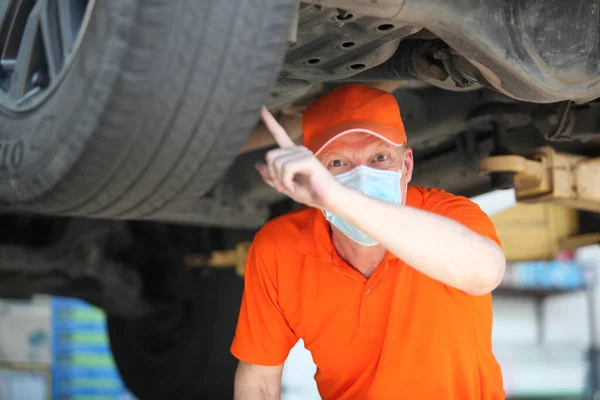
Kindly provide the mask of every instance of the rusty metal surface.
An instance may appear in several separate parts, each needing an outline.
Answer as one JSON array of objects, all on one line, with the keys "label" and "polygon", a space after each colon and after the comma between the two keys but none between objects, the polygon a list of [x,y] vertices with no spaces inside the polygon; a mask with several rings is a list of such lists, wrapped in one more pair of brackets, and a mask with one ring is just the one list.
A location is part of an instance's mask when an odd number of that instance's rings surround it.
[{"label": "rusty metal surface", "polygon": [[[453,53],[466,61],[459,64],[475,71],[472,77],[481,85],[491,87],[512,98],[537,103],[551,103],[568,100],[583,103],[600,97],[600,62],[598,18],[600,6],[596,0],[533,0],[524,2],[519,0],[315,0],[302,3],[299,15],[297,42],[289,50],[272,104],[284,104],[283,100],[293,100],[311,85],[328,80],[344,79],[387,61],[392,55],[400,40],[423,29],[427,38],[439,38],[449,45]],[[376,28],[383,25],[394,27],[384,32]],[[345,42],[352,42],[354,46],[340,47]],[[349,67],[362,63],[359,69]],[[320,61],[309,64],[311,59]]]},{"label": "rusty metal surface", "polygon": [[600,75],[598,71],[600,56],[597,45],[600,35],[598,28],[598,4],[596,0],[582,0],[564,1],[554,0],[508,1],[485,0],[407,0],[396,19],[423,26],[437,35],[478,69],[483,81],[511,97],[532,102],[547,103],[565,100],[584,102],[597,98],[600,92]]},{"label": "rusty metal surface", "polygon": [[406,0],[323,0],[313,0],[312,3],[329,7],[346,9],[355,12],[384,19],[391,19],[398,15],[402,8]]},{"label": "rusty metal surface", "polygon": [[309,4],[303,3],[299,11],[298,29],[295,42],[289,45],[276,86],[273,90],[269,106],[278,107],[295,102],[307,93],[313,85],[323,82],[344,79],[376,66],[388,60],[395,52],[402,39],[418,31],[421,27],[395,22],[372,16],[367,16],[354,12],[346,13],[335,8],[324,7],[320,4]]}]

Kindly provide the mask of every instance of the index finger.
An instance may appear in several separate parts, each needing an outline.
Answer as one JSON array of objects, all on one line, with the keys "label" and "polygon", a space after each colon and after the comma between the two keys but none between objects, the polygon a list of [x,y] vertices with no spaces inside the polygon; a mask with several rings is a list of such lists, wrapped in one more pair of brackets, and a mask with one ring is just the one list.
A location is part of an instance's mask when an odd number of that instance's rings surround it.
[{"label": "index finger", "polygon": [[264,105],[261,110],[261,116],[264,123],[267,128],[271,133],[273,137],[277,143],[281,148],[292,147],[296,145],[293,141],[289,136],[283,127],[282,127]]}]

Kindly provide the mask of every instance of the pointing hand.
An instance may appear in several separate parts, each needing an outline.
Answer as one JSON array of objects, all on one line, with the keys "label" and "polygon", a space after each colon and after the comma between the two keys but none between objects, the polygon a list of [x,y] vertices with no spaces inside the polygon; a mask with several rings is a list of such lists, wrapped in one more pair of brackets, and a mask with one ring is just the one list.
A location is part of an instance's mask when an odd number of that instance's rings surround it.
[{"label": "pointing hand", "polygon": [[326,208],[334,193],[344,188],[310,150],[303,146],[299,146],[294,143],[285,130],[264,106],[261,111],[261,117],[266,126],[273,136],[279,148],[269,151],[266,156],[266,163],[257,163],[256,168],[265,182],[272,187],[288,196],[299,203],[318,208]]}]

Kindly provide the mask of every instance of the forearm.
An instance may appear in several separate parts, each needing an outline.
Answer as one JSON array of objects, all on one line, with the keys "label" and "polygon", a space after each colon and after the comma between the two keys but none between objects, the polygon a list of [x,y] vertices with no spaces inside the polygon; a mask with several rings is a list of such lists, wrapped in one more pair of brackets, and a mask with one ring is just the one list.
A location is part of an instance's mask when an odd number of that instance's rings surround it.
[{"label": "forearm", "polygon": [[457,222],[445,217],[414,208],[387,203],[364,195],[352,190],[347,189],[328,207],[330,211],[357,227],[382,244],[385,248],[416,269],[432,278],[471,294],[484,294],[494,289],[503,278],[505,260],[502,251],[494,242],[476,233]]},{"label": "forearm", "polygon": [[280,400],[280,395],[279,391],[270,391],[269,388],[262,387],[259,385],[251,385],[239,384],[236,382],[234,390],[234,400]]},{"label": "forearm", "polygon": [[281,382],[281,376],[282,366],[270,367],[259,366],[240,362],[236,371],[234,386],[234,400],[280,400]]}]

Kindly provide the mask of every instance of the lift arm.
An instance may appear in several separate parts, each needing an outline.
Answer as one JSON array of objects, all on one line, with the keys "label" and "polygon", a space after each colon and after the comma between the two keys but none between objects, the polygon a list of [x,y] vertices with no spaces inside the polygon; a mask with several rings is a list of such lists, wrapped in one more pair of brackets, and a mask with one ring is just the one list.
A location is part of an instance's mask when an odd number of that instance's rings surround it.
[{"label": "lift arm", "polygon": [[506,258],[510,262],[554,259],[560,250],[569,250],[588,245],[600,243],[600,232],[582,232],[578,210],[600,212],[600,158],[593,158],[557,152],[548,146],[537,149],[529,156],[506,155],[492,156],[481,160],[480,169],[483,174],[514,172],[514,186],[516,199],[519,205],[491,217],[501,240]]},{"label": "lift arm", "polygon": [[243,276],[244,274],[246,261],[250,246],[250,242],[239,242],[234,250],[214,251],[208,256],[200,254],[190,254],[185,257],[184,263],[187,269],[206,268],[233,268],[238,276]]},{"label": "lift arm", "polygon": [[558,203],[576,209],[600,212],[600,158],[593,158],[557,152],[551,147],[545,146],[538,149],[528,157],[513,155],[506,155],[494,156],[482,159],[480,163],[480,169],[482,173],[489,174],[504,172],[514,172],[514,185],[517,202],[530,203]]}]

